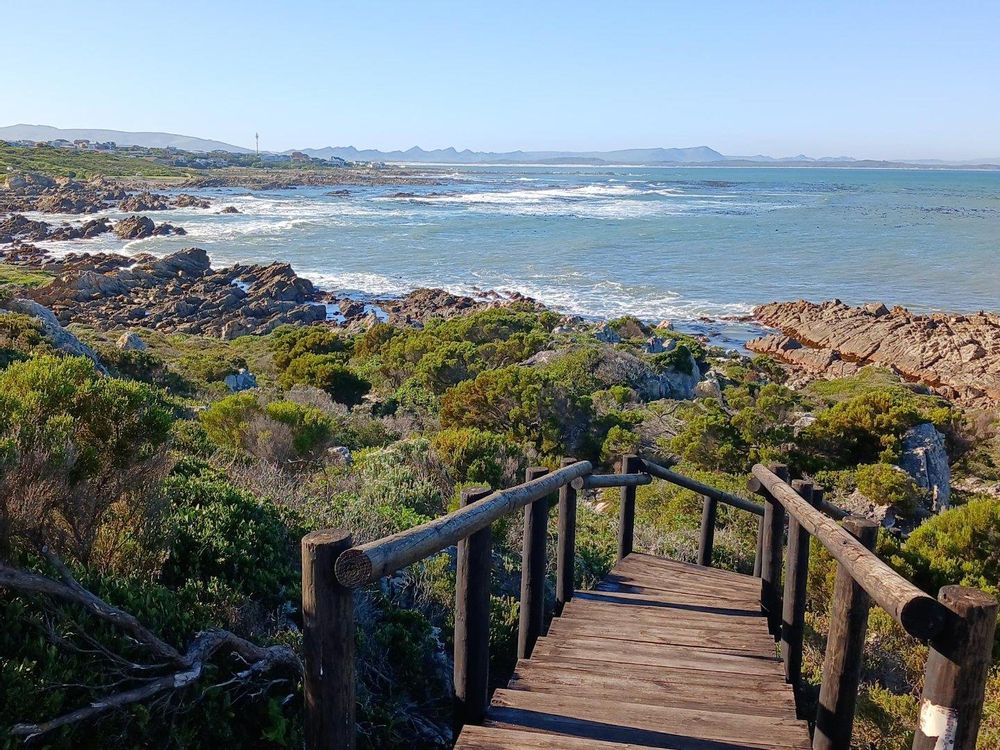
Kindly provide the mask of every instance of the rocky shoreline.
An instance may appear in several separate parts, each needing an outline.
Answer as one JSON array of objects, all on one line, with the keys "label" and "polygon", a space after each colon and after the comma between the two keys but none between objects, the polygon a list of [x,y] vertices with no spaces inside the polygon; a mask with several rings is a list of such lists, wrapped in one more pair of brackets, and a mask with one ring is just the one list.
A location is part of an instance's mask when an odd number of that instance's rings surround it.
[{"label": "rocky shoreline", "polygon": [[1000,405],[1000,315],[983,312],[965,315],[944,314],[917,315],[901,307],[888,308],[879,303],[853,307],[838,300],[816,303],[801,300],[793,302],[776,302],[756,307],[753,316],[758,322],[781,332],[752,340],[745,345],[751,351],[767,355],[789,367],[798,380],[850,376],[866,365],[877,365],[894,371],[906,380],[924,385],[937,394],[967,406],[990,408]]},{"label": "rocky shoreline", "polygon": [[434,317],[450,317],[486,308],[521,303],[543,306],[520,294],[485,293],[479,300],[438,289],[418,289],[402,297],[364,301],[320,291],[309,280],[298,276],[288,263],[237,265],[213,270],[207,253],[201,248],[187,248],[161,258],[146,254],[131,256],[112,253],[76,253],[56,258],[35,246],[21,244],[0,250],[0,261],[22,268],[54,274],[51,284],[23,292],[24,296],[50,309],[61,324],[80,323],[105,331],[136,326],[163,331],[207,335],[230,339],[249,334],[264,334],[283,324],[323,324],[357,330],[382,320],[402,325],[419,326]]}]

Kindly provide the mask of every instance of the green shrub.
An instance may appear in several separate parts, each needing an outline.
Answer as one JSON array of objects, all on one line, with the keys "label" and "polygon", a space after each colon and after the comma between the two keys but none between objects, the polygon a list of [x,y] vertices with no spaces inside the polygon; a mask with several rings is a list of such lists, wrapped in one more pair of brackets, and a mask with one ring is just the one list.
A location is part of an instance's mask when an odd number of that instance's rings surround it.
[{"label": "green shrub", "polygon": [[945,585],[954,584],[980,588],[994,595],[1000,593],[1000,499],[980,498],[942,512],[921,524],[903,544],[901,554],[912,568],[923,588],[933,592]]},{"label": "green shrub", "polygon": [[325,354],[305,353],[290,361],[287,367],[279,377],[279,385],[286,389],[298,384],[310,385],[324,390],[336,401],[349,405],[359,404],[370,388],[370,384],[355,374],[342,363],[342,358],[334,354]]},{"label": "green shrub", "polygon": [[162,571],[162,582],[169,586],[180,587],[190,582],[210,583],[218,579],[234,591],[262,603],[279,604],[297,579],[291,564],[291,543],[284,523],[275,506],[260,502],[233,487],[222,474],[206,468],[194,476],[170,476],[165,483],[165,493],[170,505],[166,526],[170,549]]},{"label": "green shrub", "polygon": [[269,336],[275,365],[279,370],[285,370],[293,360],[304,354],[344,354],[337,360],[344,363],[347,358],[348,346],[338,333],[324,326],[307,326],[283,325],[275,329]]},{"label": "green shrub", "polygon": [[[26,535],[85,562],[96,549],[124,544],[121,534],[133,534],[148,521],[149,495],[156,488],[153,480],[164,466],[166,443],[173,418],[160,392],[145,385],[101,376],[88,358],[44,356],[13,364],[0,373],[0,490],[4,500],[0,510],[0,525],[8,535]],[[119,518],[114,543],[104,534],[112,514]]]},{"label": "green shrub", "polygon": [[541,453],[586,456],[596,453],[592,432],[594,413],[590,398],[578,380],[560,377],[562,370],[511,366],[484,371],[473,380],[465,381],[445,393],[441,402],[441,423],[444,428],[471,427],[508,434],[516,441],[532,442]]},{"label": "green shrub", "polygon": [[314,458],[327,445],[337,428],[335,421],[317,408],[288,401],[276,401],[261,405],[258,394],[251,392],[244,392],[229,396],[213,403],[200,414],[200,420],[208,439],[221,448],[236,452],[245,452],[280,463],[293,458]]},{"label": "green shrub", "polygon": [[52,349],[44,335],[41,324],[37,319],[27,315],[12,313],[0,313],[0,369],[8,367],[11,363],[28,359],[31,355],[52,353]]},{"label": "green shrub", "polygon": [[431,447],[436,455],[448,468],[453,480],[459,484],[485,484],[495,489],[502,487],[510,463],[519,463],[520,451],[515,443],[502,435],[475,428],[443,429],[431,437]]},{"label": "green shrub", "polygon": [[309,456],[324,448],[333,431],[333,421],[316,407],[303,406],[290,401],[275,401],[267,404],[264,411],[268,417],[291,428],[293,435],[293,447],[300,456]]},{"label": "green shrub", "polygon": [[684,414],[685,420],[683,428],[672,440],[671,447],[682,458],[702,468],[726,472],[741,472],[748,461],[748,448],[739,431],[732,423],[730,417],[714,399],[704,399],[698,406],[689,408]]},{"label": "green shrub", "polygon": [[859,464],[892,463],[898,460],[902,436],[911,428],[920,423],[929,421],[946,428],[954,417],[950,409],[902,388],[882,388],[866,391],[818,413],[816,421],[804,429],[799,437],[802,461],[806,468],[812,470],[853,466]]},{"label": "green shrub", "polygon": [[926,494],[907,473],[895,466],[888,464],[881,463],[858,466],[855,475],[857,489],[867,498],[880,505],[890,505],[905,515],[911,514]]}]

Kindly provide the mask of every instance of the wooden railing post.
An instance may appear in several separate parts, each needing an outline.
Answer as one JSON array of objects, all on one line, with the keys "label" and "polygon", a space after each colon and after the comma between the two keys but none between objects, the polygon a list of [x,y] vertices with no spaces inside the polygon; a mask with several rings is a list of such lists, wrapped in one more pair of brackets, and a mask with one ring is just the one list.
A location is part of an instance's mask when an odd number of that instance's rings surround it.
[{"label": "wooden railing post", "polygon": [[698,564],[707,567],[711,567],[712,563],[715,530],[717,511],[717,499],[704,494],[703,499],[703,511],[698,552]]},{"label": "wooden railing post", "polygon": [[[809,534],[790,513],[788,525],[787,560],[782,609],[781,638],[781,651],[784,664],[786,682],[792,685],[798,697],[801,678],[804,628],[809,560]],[[796,492],[815,507],[820,503],[822,492],[814,489],[812,483],[796,479],[790,484]]]},{"label": "wooden railing post", "polygon": [[758,524],[755,555],[754,560],[753,577],[760,578],[762,574],[763,548],[764,524],[764,519],[762,515],[758,520]]},{"label": "wooden railing post", "polygon": [[[567,603],[572,599],[575,583],[575,555],[577,491],[568,483],[559,489],[558,512],[558,534],[555,614],[559,616]],[[576,459],[568,457],[562,460],[563,467],[576,463]]]},{"label": "wooden railing post", "polygon": [[[488,692],[492,542],[490,526],[457,543],[456,600],[454,635],[454,653],[455,721],[458,726],[482,723],[488,704]],[[487,486],[463,489],[459,506],[464,507],[489,495],[491,491]]]},{"label": "wooden railing post", "polygon": [[[621,487],[621,497],[619,521],[618,546],[618,559],[621,560],[633,551],[635,515],[636,487]],[[640,458],[636,455],[629,454],[622,457],[620,473],[625,474],[639,473],[642,469],[642,463]]]},{"label": "wooden railing post", "polygon": [[335,561],[342,552],[352,547],[352,535],[348,530],[335,529],[311,532],[302,539],[302,589],[305,728],[305,745],[308,750],[353,750],[356,741],[355,656],[355,627],[353,590],[339,585],[334,572]]},{"label": "wooden railing post", "polygon": [[[767,613],[770,632],[777,639],[780,635],[781,609],[781,583],[785,514],[783,506],[766,490],[762,488],[759,491],[764,501],[764,515],[762,521],[761,548],[761,604],[763,611]],[[776,464],[768,468],[787,484],[789,474],[787,466]]]},{"label": "wooden railing post", "polygon": [[946,586],[940,590],[938,599],[953,615],[942,633],[931,640],[926,666],[919,721],[913,744],[913,750],[933,750],[942,746],[952,750],[975,750],[983,708],[985,685],[990,663],[998,608],[997,601],[980,590],[956,586]]},{"label": "wooden railing post", "polygon": [[[853,579],[849,571],[842,565],[838,565],[834,588],[826,650],[822,672],[822,679],[813,740],[813,750],[849,750],[850,746],[862,663],[870,602],[868,594]],[[879,524],[865,518],[849,516],[842,521],[843,526],[869,550],[875,549]]]},{"label": "wooden railing post", "polygon": [[[524,524],[518,642],[517,658],[529,658],[537,639],[542,633],[544,625],[546,554],[546,545],[549,502],[547,496],[524,506]],[[526,480],[530,481],[548,474],[548,469],[542,467],[527,468]]]}]

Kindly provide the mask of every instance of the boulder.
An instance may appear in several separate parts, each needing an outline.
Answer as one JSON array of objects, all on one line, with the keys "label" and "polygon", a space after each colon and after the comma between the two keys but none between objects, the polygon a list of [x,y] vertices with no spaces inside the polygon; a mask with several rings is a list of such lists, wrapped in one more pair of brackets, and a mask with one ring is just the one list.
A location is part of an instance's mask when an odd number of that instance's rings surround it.
[{"label": "boulder", "polygon": [[226,214],[240,214],[241,212],[234,206],[225,206],[219,213]]},{"label": "boulder", "polygon": [[114,230],[115,235],[121,239],[130,240],[147,238],[154,235],[156,227],[153,221],[145,216],[139,216],[133,215],[121,220],[115,225]]},{"label": "boulder", "polygon": [[73,356],[84,356],[92,360],[99,371],[105,374],[109,374],[97,355],[92,349],[63,327],[52,311],[35,301],[26,299],[13,298],[6,300],[3,304],[4,308],[10,311],[32,316],[40,322],[45,335],[56,349]]},{"label": "boulder", "polygon": [[158,211],[167,210],[171,208],[170,204],[166,196],[152,193],[147,191],[144,191],[139,193],[131,195],[122,200],[118,206],[119,210],[128,213],[133,213],[149,211]]},{"label": "boulder", "polygon": [[207,200],[188,194],[180,194],[173,199],[172,203],[175,207],[192,208],[209,208],[212,204]]},{"label": "boulder", "polygon": [[945,443],[945,436],[929,423],[923,423],[912,428],[903,436],[902,449],[899,466],[914,478],[919,487],[929,490],[933,500],[932,510],[940,511],[950,506],[950,468]]},{"label": "boulder", "polygon": [[618,332],[605,323],[599,326],[594,333],[595,338],[600,341],[611,344],[621,343],[622,339]]},{"label": "boulder", "polygon": [[255,388],[257,387],[256,377],[244,368],[242,368],[236,373],[225,376],[224,382],[231,392],[238,392]]},{"label": "boulder", "polygon": [[327,455],[331,463],[337,465],[348,466],[352,464],[353,459],[351,451],[347,446],[335,446],[327,449]]},{"label": "boulder", "polygon": [[128,351],[144,351],[148,348],[146,345],[135,331],[129,331],[121,335],[117,342],[118,349]]}]

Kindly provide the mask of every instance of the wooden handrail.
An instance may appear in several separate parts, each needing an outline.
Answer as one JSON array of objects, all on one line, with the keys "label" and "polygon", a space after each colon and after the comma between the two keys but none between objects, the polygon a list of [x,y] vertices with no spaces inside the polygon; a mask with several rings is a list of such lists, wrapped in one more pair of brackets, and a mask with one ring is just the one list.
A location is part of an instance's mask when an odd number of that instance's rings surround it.
[{"label": "wooden handrail", "polygon": [[753,467],[753,475],[767,492],[813,536],[817,538],[827,550],[876,603],[889,613],[909,634],[923,640],[933,637],[944,627],[947,613],[939,602],[905,579],[834,521],[809,504],[780,478],[763,465],[758,464]]},{"label": "wooden handrail", "polygon": [[676,473],[666,468],[643,458],[642,464],[648,474],[672,483],[694,492],[714,499],[736,508],[752,513],[759,516],[763,516],[764,510],[762,505],[731,494]]},{"label": "wooden handrail", "polygon": [[388,537],[351,548],[340,555],[335,566],[337,579],[342,585],[353,588],[365,585],[404,567],[444,550],[506,515],[556,491],[573,480],[591,473],[594,466],[588,461],[581,461],[512,488],[494,492],[485,498],[446,515]]},{"label": "wooden handrail", "polygon": [[623,487],[631,487],[650,484],[653,478],[647,473],[635,473],[633,474],[608,474],[600,475],[592,474],[572,480],[571,485],[574,490]]}]

